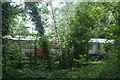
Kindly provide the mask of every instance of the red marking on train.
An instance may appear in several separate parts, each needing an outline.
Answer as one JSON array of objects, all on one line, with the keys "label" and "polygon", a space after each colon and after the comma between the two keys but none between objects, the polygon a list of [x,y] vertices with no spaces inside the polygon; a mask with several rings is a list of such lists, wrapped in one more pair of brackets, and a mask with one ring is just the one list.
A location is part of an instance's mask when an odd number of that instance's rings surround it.
[{"label": "red marking on train", "polygon": [[38,57],[39,56],[43,56],[44,55],[43,50],[44,49],[36,49]]}]

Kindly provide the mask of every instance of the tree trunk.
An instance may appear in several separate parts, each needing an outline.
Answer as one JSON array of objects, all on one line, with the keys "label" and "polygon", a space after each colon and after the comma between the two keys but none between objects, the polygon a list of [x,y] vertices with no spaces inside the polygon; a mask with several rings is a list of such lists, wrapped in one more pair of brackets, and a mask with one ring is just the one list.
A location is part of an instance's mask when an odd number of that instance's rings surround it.
[{"label": "tree trunk", "polygon": [[66,28],[65,26],[66,34],[66,40],[67,44],[65,46],[65,52],[66,64],[67,64],[66,67],[69,68],[73,67],[73,54],[71,52],[70,54],[68,42],[69,32],[69,2],[66,2],[66,14],[65,12],[66,16]]},{"label": "tree trunk", "polygon": [[[18,64],[17,62],[18,66],[17,64],[18,67],[16,68],[22,68],[22,62],[21,64],[22,59],[21,56],[19,60],[18,58]],[[19,36],[19,40],[18,45],[19,43],[19,48],[20,54],[19,52],[20,56],[22,52],[21,49],[21,44],[20,37],[20,33]]]},{"label": "tree trunk", "polygon": [[57,22],[56,21],[55,14],[52,4],[52,2],[49,2],[50,6],[51,6],[52,14],[52,18],[54,23],[54,27],[56,34],[56,36],[59,43],[60,41],[60,37],[58,31]]},{"label": "tree trunk", "polygon": [[[52,17],[54,25],[54,27],[56,34],[57,39],[59,44],[60,44],[59,46],[59,50],[62,54],[62,49],[60,37],[58,30],[57,24],[55,16],[55,14],[52,4],[52,2],[49,2],[49,3],[51,7],[52,13]],[[61,56],[61,60],[63,57],[64,56]],[[60,60],[60,65],[61,65],[61,61]],[[61,67],[61,66],[60,66],[60,67]]]},{"label": "tree trunk", "polygon": [[47,69],[51,70],[52,68],[52,63],[51,58],[49,52],[48,46],[48,42],[47,41],[43,41],[42,44],[43,52],[45,55],[46,60],[47,58]]},{"label": "tree trunk", "polygon": [[36,44],[37,42],[37,37],[34,44],[35,44],[35,49],[34,54],[35,52],[34,57],[34,63],[37,64],[37,54],[36,50],[37,48]]},{"label": "tree trunk", "polygon": [[[68,44],[68,39],[69,29],[69,23],[68,25],[69,20],[68,22],[69,15],[68,12],[69,14],[68,9],[69,5],[68,7],[69,3],[67,1],[66,3],[66,41]],[[65,47],[66,47],[66,53],[65,54],[66,58],[66,62],[67,66],[65,67],[70,67],[71,61],[70,63],[70,58],[71,58],[70,54],[67,53],[69,53],[68,50],[68,45],[67,43]]]}]

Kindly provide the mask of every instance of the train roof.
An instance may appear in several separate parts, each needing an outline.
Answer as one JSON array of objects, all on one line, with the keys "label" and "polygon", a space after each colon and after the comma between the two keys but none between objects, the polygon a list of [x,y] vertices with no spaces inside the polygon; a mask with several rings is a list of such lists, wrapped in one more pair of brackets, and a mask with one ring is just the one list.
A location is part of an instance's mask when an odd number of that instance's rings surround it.
[{"label": "train roof", "polygon": [[[39,40],[39,37],[29,36],[18,36],[18,35],[14,37],[13,37],[9,35],[7,36],[2,37],[5,38],[6,38],[14,40],[37,40],[35,39]],[[94,43],[113,43],[115,41],[112,39],[110,40],[98,38],[92,38],[88,41]],[[59,42],[55,42],[53,43],[57,43]]]},{"label": "train roof", "polygon": [[15,40],[36,40],[37,39],[38,41],[39,37],[29,36],[14,36],[16,37],[9,36],[5,36],[2,38],[5,38]]},{"label": "train roof", "polygon": [[96,38],[98,39],[92,38],[88,41],[94,43],[113,43],[115,41],[112,39],[110,40],[106,39]]}]

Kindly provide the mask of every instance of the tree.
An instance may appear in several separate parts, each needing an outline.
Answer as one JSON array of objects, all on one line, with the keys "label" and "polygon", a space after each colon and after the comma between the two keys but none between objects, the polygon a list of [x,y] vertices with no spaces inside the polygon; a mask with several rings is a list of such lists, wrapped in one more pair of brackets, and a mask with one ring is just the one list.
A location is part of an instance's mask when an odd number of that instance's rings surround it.
[{"label": "tree", "polygon": [[58,28],[55,16],[55,14],[52,4],[52,2],[49,2],[52,12],[52,20],[53,18],[54,26],[55,30],[58,42],[60,42],[60,37],[58,32]]},{"label": "tree", "polygon": [[[50,60],[48,46],[48,42],[45,40],[46,41],[42,41],[42,38],[44,40],[45,35],[44,34],[45,30],[44,32],[44,28],[42,18],[38,8],[38,6],[37,8],[38,3],[33,2],[35,3],[31,2],[33,3],[29,2],[27,2],[25,3],[26,9],[31,10],[29,12],[32,17],[32,20],[35,24],[36,29],[39,33],[41,35],[39,35],[41,38],[40,42],[41,40],[42,42],[42,48],[47,60],[47,63],[48,69],[51,69],[51,64],[50,66],[51,61]],[[35,63],[37,63],[36,55],[36,51],[35,52]],[[35,51],[36,49],[36,47],[35,45]],[[36,42],[35,43],[36,45]]]},{"label": "tree", "polygon": [[3,30],[2,28],[2,34],[3,36],[8,35],[11,29],[11,27],[15,25],[16,24],[17,24],[15,21],[16,16],[20,14],[18,13],[23,13],[21,12],[25,11],[17,6],[10,5],[12,4],[9,2],[6,2],[2,3],[2,23],[3,21],[2,26]]},{"label": "tree", "polygon": [[26,2],[25,5],[26,7],[25,8],[31,11],[28,12],[31,14],[32,18],[32,20],[35,24],[36,30],[40,33],[41,37],[44,33],[44,29],[42,23],[41,16],[38,11],[38,7],[36,5],[38,4],[34,2]]},{"label": "tree", "polygon": [[12,28],[12,34],[10,35],[14,35],[25,36],[29,35],[29,31],[28,31],[26,26],[25,25],[26,23],[22,18],[21,22],[19,19],[18,21],[19,23],[13,27]]},{"label": "tree", "polygon": [[[80,58],[79,55],[88,55],[89,46],[89,42],[88,41],[90,40],[91,36],[90,30],[92,29],[94,25],[94,21],[90,15],[85,12],[85,8],[89,6],[88,4],[84,3],[80,3],[76,8],[74,12],[74,16],[70,18],[70,25],[69,23],[70,29],[70,36],[69,40],[70,38],[69,43],[70,49],[73,49],[73,52],[70,53],[73,53],[73,58],[78,59]],[[79,7],[80,5],[81,7]],[[82,7],[82,9],[80,8]]]},{"label": "tree", "polygon": [[[15,20],[16,16],[20,14],[19,13],[23,12],[23,10],[17,6],[11,5],[11,3],[9,2],[3,2],[2,5],[2,34],[3,36],[7,36],[7,35],[11,34],[12,28],[14,26],[17,24]],[[7,54],[8,49],[6,48],[7,46],[3,44],[7,44],[8,42],[8,40],[7,39],[3,39],[2,41],[3,45],[3,47],[2,45],[3,53],[2,51],[3,55],[3,56],[5,67],[6,69],[6,63],[7,65],[6,61],[7,63],[7,57],[6,52]]]},{"label": "tree", "polygon": [[[65,28],[62,29],[62,31],[64,31],[65,32],[65,38],[63,38],[63,43],[62,46],[65,46],[65,49],[62,50],[61,61],[60,62],[62,62],[60,64],[61,65],[61,68],[68,68],[71,67],[72,65],[71,65],[71,57],[73,56],[69,53],[68,38],[69,37],[69,17],[70,15],[69,15],[69,6],[71,6],[71,4],[67,2],[64,3],[66,5],[64,6],[65,10],[63,9],[63,11],[66,11],[63,14],[66,17],[64,19],[66,20],[64,22],[62,26],[64,27],[65,26]],[[62,37],[63,37],[63,34]],[[68,6],[68,5],[70,5]],[[61,21],[62,22],[62,21]],[[64,30],[63,30],[64,29]]]}]

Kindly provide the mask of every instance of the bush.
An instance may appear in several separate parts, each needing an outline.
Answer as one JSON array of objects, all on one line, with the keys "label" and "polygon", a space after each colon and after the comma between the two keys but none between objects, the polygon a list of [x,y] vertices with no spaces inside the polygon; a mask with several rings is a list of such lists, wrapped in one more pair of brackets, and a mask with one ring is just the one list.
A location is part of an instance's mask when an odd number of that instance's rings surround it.
[{"label": "bush", "polygon": [[118,67],[119,69],[118,64],[119,64],[118,59],[119,54],[117,53],[113,53],[115,54],[110,55],[108,60],[106,60],[104,65],[102,65],[104,66],[100,68],[101,70],[101,71],[98,77],[103,78],[120,78],[120,76],[118,72],[119,71]]}]

